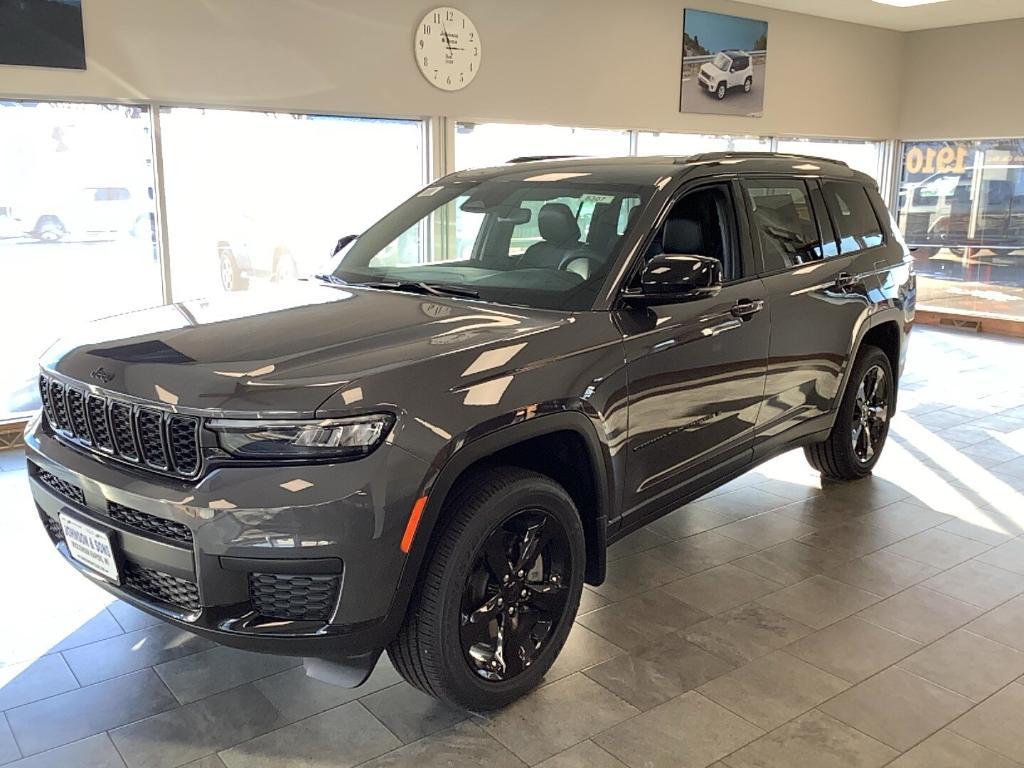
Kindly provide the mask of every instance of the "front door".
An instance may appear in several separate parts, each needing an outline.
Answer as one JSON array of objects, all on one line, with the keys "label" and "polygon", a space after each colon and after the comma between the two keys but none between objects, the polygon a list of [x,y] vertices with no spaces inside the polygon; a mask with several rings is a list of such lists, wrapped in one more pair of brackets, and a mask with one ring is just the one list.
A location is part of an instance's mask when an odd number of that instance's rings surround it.
[{"label": "front door", "polygon": [[627,482],[623,500],[623,526],[630,527],[675,503],[680,496],[699,483],[702,475],[732,460],[742,461],[751,454],[754,430],[763,395],[769,337],[769,322],[764,285],[753,274],[746,217],[737,217],[734,203],[739,190],[727,181],[688,190],[670,210],[665,220],[686,219],[685,227],[659,225],[644,258],[661,253],[684,253],[715,257],[723,262],[724,285],[718,296],[694,301],[654,306],[628,306],[617,311],[616,320],[623,335],[629,384]]}]

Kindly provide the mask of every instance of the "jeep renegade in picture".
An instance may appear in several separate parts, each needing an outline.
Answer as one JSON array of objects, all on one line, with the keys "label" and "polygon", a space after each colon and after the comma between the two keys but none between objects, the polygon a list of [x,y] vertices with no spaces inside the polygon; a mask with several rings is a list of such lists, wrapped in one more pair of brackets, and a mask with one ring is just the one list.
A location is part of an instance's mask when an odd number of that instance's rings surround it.
[{"label": "jeep renegade in picture", "polygon": [[347,684],[362,683],[384,650],[410,684],[453,705],[479,710],[505,705],[536,686],[559,653],[574,621],[584,583],[602,584],[609,544],[784,451],[799,447],[827,479],[850,480],[870,474],[886,441],[914,313],[915,283],[907,250],[870,177],[830,160],[788,155],[722,153],[683,157],[534,160],[448,175],[410,198],[339,251],[332,272],[270,290],[179,303],[95,322],[54,345],[42,359],[39,383],[45,407],[25,431],[28,474],[38,513],[55,547],[81,574],[128,603],[198,635],[239,648],[306,657],[309,674]]},{"label": "jeep renegade in picture", "polygon": [[698,78],[703,89],[714,95],[720,100],[724,99],[731,88],[743,87],[744,92],[750,92],[753,86],[753,68],[751,55],[743,51],[725,50],[716,54],[711,62],[707,62],[700,67]]}]

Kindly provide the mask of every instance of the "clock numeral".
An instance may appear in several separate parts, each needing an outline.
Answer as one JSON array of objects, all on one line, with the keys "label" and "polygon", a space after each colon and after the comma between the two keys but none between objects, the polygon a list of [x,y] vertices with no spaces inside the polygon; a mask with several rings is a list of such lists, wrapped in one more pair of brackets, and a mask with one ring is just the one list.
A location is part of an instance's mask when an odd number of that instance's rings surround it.
[{"label": "clock numeral", "polygon": [[447,11],[446,12],[446,21],[451,22],[455,21],[454,20],[454,12],[450,10],[449,10]]},{"label": "clock numeral", "polygon": [[424,55],[423,60],[423,67],[428,67],[429,65],[428,57]]},{"label": "clock numeral", "polygon": [[431,25],[426,23],[424,24],[423,25],[423,34],[426,35],[430,35],[431,33]]},{"label": "clock numeral", "polygon": [[464,73],[461,73],[460,71],[459,78],[460,83],[464,83],[465,81]]},{"label": "clock numeral", "polygon": [[469,42],[474,42],[475,38],[475,33],[471,31],[470,33],[469,31]]},{"label": "clock numeral", "polygon": [[469,71],[472,72],[473,70],[473,64],[471,61],[469,64]]},{"label": "clock numeral", "polygon": [[478,47],[474,46],[474,54],[473,52],[474,57],[477,57],[479,54]]},{"label": "clock numeral", "polygon": [[433,76],[435,81],[437,79],[438,71],[439,70],[435,69],[433,71],[434,75]]},{"label": "clock numeral", "polygon": [[446,84],[449,85],[453,84],[452,83],[451,76],[448,76],[446,80]]},{"label": "clock numeral", "polygon": [[438,11],[433,14],[433,19],[434,23],[436,23],[440,24],[441,22],[441,15]]}]

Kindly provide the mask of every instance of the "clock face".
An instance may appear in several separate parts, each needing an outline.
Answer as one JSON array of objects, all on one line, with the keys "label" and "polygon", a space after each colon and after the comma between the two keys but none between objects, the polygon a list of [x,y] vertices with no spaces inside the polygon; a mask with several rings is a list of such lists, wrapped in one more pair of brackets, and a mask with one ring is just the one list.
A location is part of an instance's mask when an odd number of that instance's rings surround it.
[{"label": "clock face", "polygon": [[452,91],[466,87],[476,75],[479,69],[482,50],[479,36],[473,23],[463,12],[451,7],[440,7],[428,12],[417,28],[414,43],[414,52],[420,71],[428,81],[440,89]]}]

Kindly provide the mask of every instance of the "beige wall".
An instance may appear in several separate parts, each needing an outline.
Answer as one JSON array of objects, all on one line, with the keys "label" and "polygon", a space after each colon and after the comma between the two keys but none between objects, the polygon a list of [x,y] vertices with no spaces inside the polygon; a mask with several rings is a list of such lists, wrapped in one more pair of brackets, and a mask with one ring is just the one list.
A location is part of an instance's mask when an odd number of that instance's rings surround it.
[{"label": "beige wall", "polygon": [[427,84],[414,65],[411,49],[414,24],[436,3],[418,0],[86,0],[87,72],[75,72],[17,67],[0,67],[0,95],[56,98],[125,99],[404,116],[446,115],[453,118],[529,121],[575,125],[706,132],[888,138],[897,135],[900,91],[898,78],[905,40],[901,33],[717,0],[693,2],[701,8],[767,19],[771,39],[763,119],[679,114],[678,101],[682,3],[677,0],[460,0],[459,7],[473,17],[485,45],[480,75],[465,91],[447,95]]},{"label": "beige wall", "polygon": [[1024,18],[1008,21],[922,31],[907,35],[898,136],[909,139],[1012,137],[1024,136],[1024,54],[1021,49],[1021,41],[1024,37]]}]

